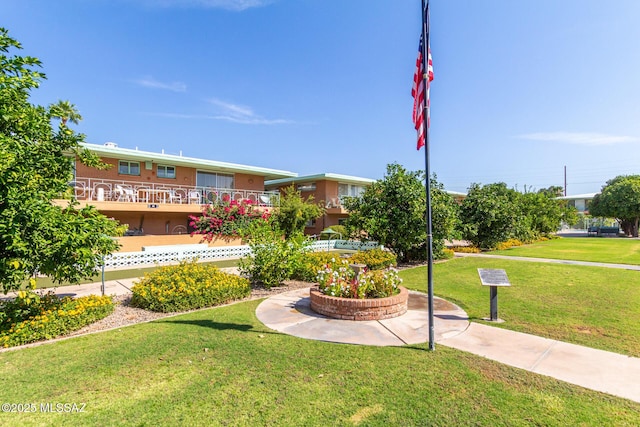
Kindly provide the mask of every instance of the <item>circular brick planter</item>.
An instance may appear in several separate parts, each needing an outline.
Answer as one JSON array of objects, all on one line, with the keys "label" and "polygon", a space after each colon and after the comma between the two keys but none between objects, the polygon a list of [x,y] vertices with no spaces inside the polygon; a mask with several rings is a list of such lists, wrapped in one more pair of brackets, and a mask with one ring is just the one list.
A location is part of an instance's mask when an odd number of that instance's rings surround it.
[{"label": "circular brick planter", "polygon": [[400,293],[391,297],[372,299],[356,299],[336,297],[324,295],[316,287],[310,289],[310,306],[312,310],[318,313],[329,317],[338,319],[362,321],[387,319],[400,316],[406,313],[409,293],[406,288],[400,286]]}]

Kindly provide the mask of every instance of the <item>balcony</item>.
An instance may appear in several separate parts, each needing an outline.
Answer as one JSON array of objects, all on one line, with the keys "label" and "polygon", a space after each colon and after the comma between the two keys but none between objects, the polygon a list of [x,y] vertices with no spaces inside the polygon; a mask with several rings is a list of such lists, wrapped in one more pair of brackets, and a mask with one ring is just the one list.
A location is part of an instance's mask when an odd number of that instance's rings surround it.
[{"label": "balcony", "polygon": [[344,206],[344,199],[348,197],[361,197],[359,196],[339,196],[335,197],[330,197],[325,201],[325,205],[326,213],[331,214],[343,214],[348,213],[347,209]]},{"label": "balcony", "polygon": [[[120,210],[126,210],[126,204],[131,208],[142,205],[151,206],[179,207],[184,206],[187,210],[194,208],[198,210],[202,204],[212,204],[219,203],[224,200],[249,201],[257,206],[268,208],[279,205],[280,196],[278,191],[264,191],[203,187],[189,187],[159,183],[101,179],[97,178],[77,178],[68,184],[73,190],[74,198],[82,204],[92,204],[99,208],[113,208],[118,205]],[[177,209],[181,211],[186,209]]]}]

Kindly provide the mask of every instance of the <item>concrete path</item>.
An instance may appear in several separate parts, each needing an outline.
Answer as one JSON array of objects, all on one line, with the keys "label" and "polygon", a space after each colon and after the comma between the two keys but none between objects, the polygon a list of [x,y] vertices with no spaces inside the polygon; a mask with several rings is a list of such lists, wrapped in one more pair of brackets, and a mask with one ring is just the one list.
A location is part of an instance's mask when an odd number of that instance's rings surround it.
[{"label": "concrete path", "polygon": [[[63,286],[53,288],[37,289],[36,291],[45,293],[50,291],[61,297],[67,296],[76,297],[81,297],[91,295],[101,295],[102,282],[99,282],[86,284]],[[113,295],[118,296],[130,294],[133,282],[139,280],[138,278],[130,278],[126,279],[122,279],[105,281],[105,295]],[[16,294],[15,292],[11,292],[6,295],[2,295],[2,299],[15,298]]]},{"label": "concrete path", "polygon": [[471,257],[490,258],[510,260],[533,262],[551,263],[569,265],[574,265],[598,267],[621,269],[640,271],[640,265],[619,264],[581,261],[568,260],[552,259],[544,258],[524,257],[476,253],[455,253],[455,257]]},{"label": "concrete path", "polygon": [[[477,323],[469,323],[466,313],[455,305],[436,297],[434,303],[435,336],[437,344],[468,352],[515,367],[551,377],[583,387],[640,402],[640,359],[499,328]],[[311,311],[308,288],[288,292],[268,298],[257,307],[256,314],[259,320],[271,329],[302,338],[340,343],[381,346],[395,346],[428,342],[428,324],[427,295],[410,291],[408,313],[397,318],[378,321],[354,321],[331,319]]]},{"label": "concrete path", "polygon": [[[551,377],[590,389],[629,399],[640,404],[640,359],[508,330],[478,323],[469,323],[466,313],[456,305],[436,297],[434,303],[435,337],[437,344],[468,352],[515,367]],[[259,320],[272,329],[302,338],[343,343],[382,346],[399,346],[428,342],[427,295],[410,290],[408,313],[397,318],[375,321],[358,322],[326,318],[310,310],[309,292],[307,288],[291,291],[268,298],[257,307],[256,314]],[[88,284],[55,288],[56,294],[78,297],[92,294],[101,295],[101,282]],[[107,295],[125,295],[129,293],[135,279],[108,280],[105,285]]]},{"label": "concrete path", "polygon": [[461,334],[441,340],[440,344],[488,358],[509,365],[554,378],[590,389],[629,399],[640,403],[640,359],[614,353],[517,332],[477,323],[471,323],[468,329]]},{"label": "concrete path", "polygon": [[[309,287],[273,296],[262,302],[256,309],[256,316],[268,327],[286,334],[309,339],[340,343],[382,346],[397,346],[422,343],[428,341],[428,324],[427,295],[410,290],[407,313],[400,317],[376,321],[356,321],[333,319],[316,313],[310,309]],[[462,309],[440,298],[434,298],[434,323],[436,340],[462,333],[469,325],[468,317]]]}]

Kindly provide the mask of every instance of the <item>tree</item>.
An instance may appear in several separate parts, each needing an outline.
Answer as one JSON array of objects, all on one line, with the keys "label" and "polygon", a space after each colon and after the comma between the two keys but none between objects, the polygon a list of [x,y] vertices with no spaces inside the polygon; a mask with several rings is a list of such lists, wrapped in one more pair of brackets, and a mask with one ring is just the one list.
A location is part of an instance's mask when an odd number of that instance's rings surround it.
[{"label": "tree", "polygon": [[301,193],[294,188],[293,184],[285,189],[281,198],[279,206],[273,213],[275,223],[279,229],[283,231],[286,239],[304,232],[305,225],[308,221],[319,218],[323,215],[324,211],[314,200],[313,196],[309,196],[306,200],[302,198]]},{"label": "tree", "polygon": [[[426,197],[424,185],[425,172],[409,172],[398,163],[388,164],[386,174],[383,179],[375,182],[365,190],[361,197],[346,197],[343,204],[350,213],[345,225],[352,232],[363,233],[369,238],[377,241],[394,252],[401,262],[426,258]],[[434,256],[438,257],[444,247],[444,240],[451,237],[454,227],[457,206],[451,196],[445,192],[434,177],[430,182],[432,193],[432,223]]]},{"label": "tree", "polygon": [[563,221],[568,224],[574,224],[577,220],[577,212],[575,208],[571,208],[565,200],[558,200],[558,187],[550,187],[550,188],[523,194],[521,198],[521,207],[523,215],[523,220],[527,228],[526,234],[532,235],[530,237],[536,238],[549,235],[556,232],[560,227]]},{"label": "tree", "polygon": [[72,104],[68,101],[59,101],[58,103],[50,105],[50,110],[52,117],[61,119],[62,125],[66,125],[68,120],[69,121],[74,124],[78,124],[82,117],[77,110],[74,104]]},{"label": "tree", "polygon": [[[507,187],[505,183],[490,184],[483,186],[474,182],[469,189],[467,196],[462,203],[460,213],[461,229],[463,237],[477,247],[485,249],[491,249],[501,242],[505,241],[518,232],[518,227],[524,227],[520,221],[523,217],[521,212],[518,192]],[[520,230],[519,235],[525,234]]]},{"label": "tree", "polygon": [[[73,202],[68,184],[72,178],[74,155],[90,166],[101,166],[99,158],[78,146],[85,136],[67,128],[66,122],[80,118],[70,103],[64,113],[64,119],[55,130],[51,120],[63,117],[60,104],[47,107],[31,104],[29,98],[31,91],[37,88],[45,75],[36,69],[42,65],[36,57],[9,55],[10,50],[22,48],[19,42],[10,37],[6,29],[0,27],[0,284],[5,293],[18,288],[28,279],[38,273],[48,275],[56,282],[77,282],[83,278],[92,276],[102,261],[102,256],[114,251],[119,246],[111,237],[122,233],[123,229],[113,220],[107,218],[92,207],[78,208],[77,203]],[[66,198],[67,202],[61,206],[52,200]]]},{"label": "tree", "polygon": [[638,237],[638,231],[640,219],[640,175],[621,175],[607,182],[600,193],[595,196],[589,208],[590,214],[594,216],[616,218],[620,224],[625,234],[634,237]]}]

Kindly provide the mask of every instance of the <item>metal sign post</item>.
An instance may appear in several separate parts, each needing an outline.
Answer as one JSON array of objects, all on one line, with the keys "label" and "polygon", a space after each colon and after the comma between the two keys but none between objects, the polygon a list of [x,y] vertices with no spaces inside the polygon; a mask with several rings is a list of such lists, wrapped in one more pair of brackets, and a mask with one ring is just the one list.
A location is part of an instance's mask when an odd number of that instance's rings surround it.
[{"label": "metal sign post", "polygon": [[478,268],[478,272],[483,286],[490,286],[490,318],[482,319],[495,322],[502,322],[505,321],[498,318],[498,287],[507,287],[511,286],[505,270],[501,269],[482,269]]}]

